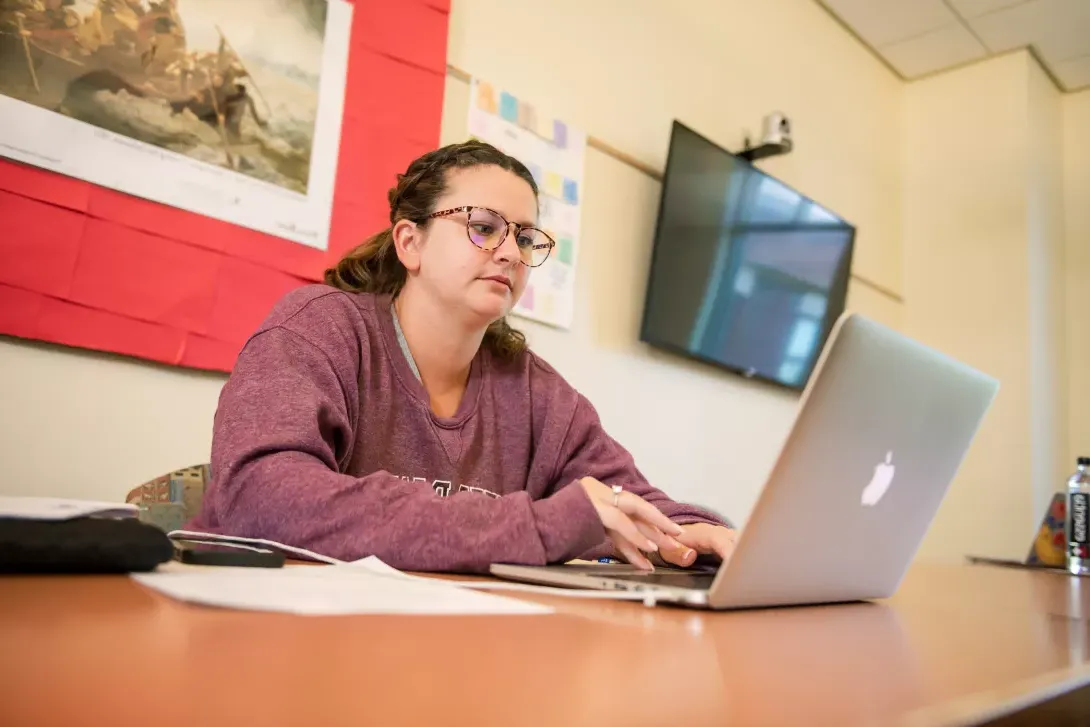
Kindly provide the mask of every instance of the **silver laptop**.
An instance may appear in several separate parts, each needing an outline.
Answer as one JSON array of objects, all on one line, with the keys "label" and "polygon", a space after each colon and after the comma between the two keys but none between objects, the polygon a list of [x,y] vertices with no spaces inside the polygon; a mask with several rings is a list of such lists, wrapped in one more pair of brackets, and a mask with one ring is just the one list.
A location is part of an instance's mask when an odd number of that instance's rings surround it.
[{"label": "silver laptop", "polygon": [[495,564],[490,571],[498,577],[532,583],[592,589],[641,591],[656,600],[703,608],[722,609],[857,601],[888,597],[897,589],[997,392],[998,381],[860,315],[846,312],[835,324],[803,395],[795,422],[730,558],[708,573],[661,568],[650,574],[626,565],[595,564],[536,567]]}]

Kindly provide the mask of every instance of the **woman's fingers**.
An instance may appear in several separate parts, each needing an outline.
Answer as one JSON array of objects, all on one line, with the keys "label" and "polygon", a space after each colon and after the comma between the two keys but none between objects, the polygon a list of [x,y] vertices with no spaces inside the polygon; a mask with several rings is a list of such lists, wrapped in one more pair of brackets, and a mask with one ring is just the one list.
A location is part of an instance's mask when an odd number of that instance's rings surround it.
[{"label": "woman's fingers", "polygon": [[[615,493],[612,489],[594,478],[584,477],[580,481],[614,546],[617,553],[633,565],[649,570],[654,568],[643,552],[668,551],[685,554],[689,549],[673,537],[682,534],[682,528],[668,519],[657,507],[632,492]],[[679,555],[670,559],[677,563]]]},{"label": "woman's fingers", "polygon": [[667,535],[676,536],[682,534],[682,528],[674,523],[652,504],[632,493],[624,493],[618,499],[618,508],[633,519],[641,521],[656,528]]},{"label": "woman's fingers", "polygon": [[664,563],[684,567],[692,566],[698,556],[698,552],[692,548],[684,545],[679,544],[676,548],[661,548],[658,554]]},{"label": "woman's fingers", "polygon": [[610,536],[616,550],[621,557],[627,562],[639,568],[646,570],[652,570],[654,569],[652,564],[643,553],[628,540],[614,531],[607,531]]},{"label": "woman's fingers", "polygon": [[720,532],[714,537],[713,544],[713,549],[723,560],[727,560],[730,556],[735,546],[735,542],[737,538],[737,532],[731,529],[722,528]]},{"label": "woman's fingers", "polygon": [[684,533],[678,538],[680,542],[692,548],[701,553],[714,553],[724,560],[728,558],[733,549],[737,533],[733,529],[702,523],[687,526]]},{"label": "woman's fingers", "polygon": [[601,518],[606,530],[613,531],[640,550],[652,552],[658,550],[658,545],[652,540],[642,534],[635,524],[624,512],[619,509],[610,507]]},{"label": "woman's fingers", "polygon": [[637,529],[648,539],[656,543],[659,549],[659,554],[664,554],[668,552],[689,550],[689,549],[674,538],[655,527],[638,520],[634,520]]},{"label": "woman's fingers", "polygon": [[645,570],[653,570],[653,565],[641,551],[652,552],[657,550],[658,546],[654,541],[643,534],[638,526],[623,512],[619,509],[610,507],[603,516],[603,524],[619,555],[629,563]]}]

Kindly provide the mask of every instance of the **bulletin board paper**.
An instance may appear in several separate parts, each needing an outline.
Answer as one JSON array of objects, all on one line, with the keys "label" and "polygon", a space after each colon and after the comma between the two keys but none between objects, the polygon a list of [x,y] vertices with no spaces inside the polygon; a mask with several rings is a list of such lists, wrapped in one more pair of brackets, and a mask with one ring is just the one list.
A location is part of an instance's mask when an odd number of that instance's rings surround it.
[{"label": "bulletin board paper", "polygon": [[[247,338],[288,290],[321,279],[323,271],[371,234],[388,224],[386,192],[410,161],[438,143],[446,65],[447,14],[426,0],[372,0],[356,4],[352,13],[344,104],[328,249],[325,250],[25,164],[0,159],[0,334],[116,353],[184,367],[229,371]],[[411,25],[420,43],[393,45],[387,36]]]},{"label": "bulletin board paper", "polygon": [[471,82],[468,127],[471,136],[492,144],[526,164],[538,185],[541,209],[539,224],[557,243],[548,260],[532,272],[525,292],[512,311],[517,315],[564,329],[570,328],[574,315],[575,291],[575,274],[580,244],[580,230],[586,133],[546,114],[529,103],[484,81],[474,78]]}]

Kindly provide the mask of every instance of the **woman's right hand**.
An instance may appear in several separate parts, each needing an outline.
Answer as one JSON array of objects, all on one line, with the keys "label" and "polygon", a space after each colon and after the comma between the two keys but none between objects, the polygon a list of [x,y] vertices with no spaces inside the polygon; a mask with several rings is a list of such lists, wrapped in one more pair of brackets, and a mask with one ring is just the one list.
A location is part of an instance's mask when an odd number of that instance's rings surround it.
[{"label": "woman's right hand", "polygon": [[653,571],[653,565],[643,554],[665,549],[684,548],[672,537],[682,534],[682,527],[674,523],[653,505],[634,493],[623,490],[616,498],[613,489],[592,477],[584,477],[579,482],[583,486],[618,554],[634,566]]}]

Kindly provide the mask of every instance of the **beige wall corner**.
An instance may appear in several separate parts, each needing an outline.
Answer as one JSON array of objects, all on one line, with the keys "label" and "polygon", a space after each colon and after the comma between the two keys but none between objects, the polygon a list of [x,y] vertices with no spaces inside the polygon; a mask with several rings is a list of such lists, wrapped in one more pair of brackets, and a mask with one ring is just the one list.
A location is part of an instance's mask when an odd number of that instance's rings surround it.
[{"label": "beige wall corner", "polygon": [[904,194],[902,210],[904,225],[905,332],[1001,379],[1001,390],[920,552],[923,558],[958,559],[968,553],[1023,558],[1049,496],[1061,487],[1066,455],[1067,408],[1064,248],[1062,98],[1028,52],[1013,53],[906,86],[903,146]]},{"label": "beige wall corner", "polygon": [[1067,468],[1073,470],[1075,457],[1090,456],[1090,90],[1063,98],[1066,271],[1066,353],[1068,389],[1068,429]]}]

